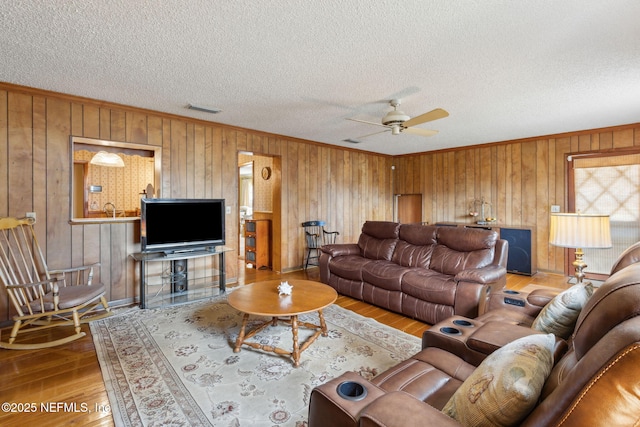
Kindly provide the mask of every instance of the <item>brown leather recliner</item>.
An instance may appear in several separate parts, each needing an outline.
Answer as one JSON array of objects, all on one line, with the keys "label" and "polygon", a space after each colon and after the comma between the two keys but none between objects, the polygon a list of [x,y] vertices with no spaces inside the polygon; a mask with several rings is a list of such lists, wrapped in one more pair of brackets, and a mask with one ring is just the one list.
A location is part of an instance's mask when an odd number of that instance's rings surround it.
[{"label": "brown leather recliner", "polygon": [[[555,288],[540,288],[531,292],[513,291],[505,289],[499,290],[490,295],[484,311],[475,319],[481,322],[497,321],[510,323],[527,327],[531,326],[533,322],[545,305],[549,303],[554,297],[563,290]],[[618,256],[611,269],[610,276],[630,265],[635,263],[640,262],[640,241],[629,247]]]},{"label": "brown leather recliner", "polygon": [[[520,425],[527,426],[637,426],[640,422],[640,263],[633,263],[621,269],[607,280],[591,297],[581,312],[567,351],[556,363],[545,383],[539,402]],[[309,408],[309,427],[328,426],[456,426],[460,424],[440,411],[449,399],[477,367],[454,352],[436,347],[427,347],[409,359],[381,374],[369,382],[352,373],[347,373],[312,390]],[[338,385],[350,381],[360,386],[351,388],[357,392],[366,389],[366,395],[360,401],[342,397],[338,392]],[[485,335],[491,343],[487,343],[487,355],[491,352],[490,347],[512,338],[503,336],[503,328]]]}]

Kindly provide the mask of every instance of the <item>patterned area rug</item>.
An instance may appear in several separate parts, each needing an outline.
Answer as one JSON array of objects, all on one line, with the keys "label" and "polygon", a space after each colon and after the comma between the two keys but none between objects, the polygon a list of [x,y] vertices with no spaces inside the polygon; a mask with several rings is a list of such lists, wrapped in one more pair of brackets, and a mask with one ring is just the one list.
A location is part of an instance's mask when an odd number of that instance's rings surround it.
[{"label": "patterned area rug", "polygon": [[[315,387],[347,371],[354,371],[369,379],[420,350],[420,339],[361,316],[334,304],[323,311],[329,332],[327,337],[321,336],[301,354],[300,367],[294,368],[290,358],[244,346],[238,354],[233,349],[243,316],[227,304],[225,295],[208,301],[152,310],[134,309],[90,324],[116,426],[306,426],[310,391]],[[292,336],[289,325],[281,323],[267,328],[251,339],[263,344],[291,350]],[[301,321],[318,323],[317,313],[299,316]],[[299,337],[301,344],[312,332],[301,328]]]}]

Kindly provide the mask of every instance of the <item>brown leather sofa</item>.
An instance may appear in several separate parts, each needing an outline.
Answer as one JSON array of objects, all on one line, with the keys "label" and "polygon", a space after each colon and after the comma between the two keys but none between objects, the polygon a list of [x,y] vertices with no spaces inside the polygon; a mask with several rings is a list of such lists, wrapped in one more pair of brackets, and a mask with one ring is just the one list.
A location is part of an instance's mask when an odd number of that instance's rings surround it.
[{"label": "brown leather sofa", "polygon": [[[565,348],[560,340],[556,341],[554,365],[545,381],[535,407],[515,425],[530,426],[637,426],[640,422],[640,262],[623,266],[595,291],[580,313],[574,331]],[[540,333],[531,329],[498,322],[492,322],[480,325],[456,325],[450,320],[457,329],[475,332],[452,336],[453,340],[444,338],[447,333],[437,330],[437,325],[428,330],[432,335],[441,332],[443,336],[440,347],[436,340],[412,357],[379,375],[369,382],[350,371],[312,390],[309,408],[309,427],[329,426],[403,426],[461,426],[458,422],[441,411],[458,388],[474,373],[483,357],[511,342],[517,336]],[[476,336],[476,344],[464,343],[471,335]],[[465,349],[471,347],[476,350],[476,354],[468,354]],[[479,334],[481,328],[487,329]]]},{"label": "brown leather sofa", "polygon": [[336,244],[323,246],[319,261],[321,282],[331,285],[340,293],[431,324],[436,323],[453,315],[475,317],[483,310],[482,306],[491,290],[502,290],[506,283],[506,270],[508,242],[499,238],[497,232],[480,228],[446,227],[378,221],[366,221],[357,244]]}]

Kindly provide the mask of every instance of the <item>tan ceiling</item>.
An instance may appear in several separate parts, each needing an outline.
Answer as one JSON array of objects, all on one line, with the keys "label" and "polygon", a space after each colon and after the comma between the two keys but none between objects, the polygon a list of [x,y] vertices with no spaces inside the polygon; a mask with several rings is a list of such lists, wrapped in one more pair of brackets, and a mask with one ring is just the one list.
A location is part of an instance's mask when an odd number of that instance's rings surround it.
[{"label": "tan ceiling", "polygon": [[[14,83],[331,144],[387,154],[402,154],[639,122],[640,116],[640,0],[525,0],[521,1],[423,0],[410,1],[370,0],[168,0],[158,1],[144,0],[4,1],[0,13],[0,81]],[[370,137],[355,145],[342,141],[385,129],[345,119],[352,118],[378,122],[389,109],[387,100],[401,98],[401,110],[412,117],[439,107],[448,110],[450,117],[419,126],[440,131],[430,138],[404,134],[395,136],[385,133]],[[217,116],[185,109],[190,103],[223,109]]]}]

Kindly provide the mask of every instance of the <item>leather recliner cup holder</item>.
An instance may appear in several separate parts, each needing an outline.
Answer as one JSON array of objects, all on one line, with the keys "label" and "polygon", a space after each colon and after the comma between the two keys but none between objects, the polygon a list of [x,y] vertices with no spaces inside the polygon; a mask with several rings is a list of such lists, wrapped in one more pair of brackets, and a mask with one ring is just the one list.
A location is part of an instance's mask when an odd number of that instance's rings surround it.
[{"label": "leather recliner cup holder", "polygon": [[362,384],[357,382],[351,381],[346,381],[341,383],[337,387],[337,392],[339,396],[347,400],[356,401],[363,400],[367,395],[367,391],[366,387]]},{"label": "leather recliner cup holder", "polygon": [[467,327],[472,327],[474,326],[473,323],[467,320],[461,319],[454,319],[452,323],[458,326]]}]

